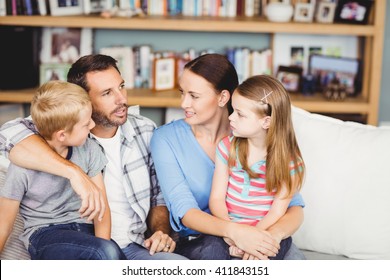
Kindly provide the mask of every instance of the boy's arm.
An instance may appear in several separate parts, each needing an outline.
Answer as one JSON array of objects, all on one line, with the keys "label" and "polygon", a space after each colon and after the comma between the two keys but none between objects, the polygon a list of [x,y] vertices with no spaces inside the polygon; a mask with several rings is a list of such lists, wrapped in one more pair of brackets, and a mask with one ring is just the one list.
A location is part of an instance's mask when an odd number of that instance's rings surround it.
[{"label": "boy's arm", "polygon": [[95,236],[98,237],[109,240],[111,239],[111,214],[107,198],[104,182],[102,173],[100,173],[95,176],[91,178],[91,181],[95,183],[95,185],[99,187],[101,190],[102,195],[105,205],[106,205],[103,217],[100,221],[97,217],[94,220],[94,224]]},{"label": "boy's arm", "polygon": [[12,231],[14,222],[15,222],[16,216],[19,210],[20,201],[9,199],[8,198],[0,197],[0,252],[2,252],[4,248],[6,242],[8,238]]},{"label": "boy's arm", "polygon": [[230,220],[228,214],[226,203],[226,196],[229,177],[229,169],[227,164],[223,163],[221,159],[217,155],[215,162],[215,167],[213,179],[212,183],[212,187],[209,200],[209,206],[211,213],[215,216],[228,221]]},{"label": "boy's arm", "polygon": [[82,199],[82,205],[79,211],[83,217],[87,217],[90,220],[97,216],[102,217],[104,213],[105,205],[104,200],[102,196],[101,191],[78,166],[60,156],[48,146],[46,141],[38,135],[31,135],[16,144],[11,150],[9,154],[10,161],[19,166],[29,169],[41,171],[55,175],[64,177],[69,179],[74,190]]}]

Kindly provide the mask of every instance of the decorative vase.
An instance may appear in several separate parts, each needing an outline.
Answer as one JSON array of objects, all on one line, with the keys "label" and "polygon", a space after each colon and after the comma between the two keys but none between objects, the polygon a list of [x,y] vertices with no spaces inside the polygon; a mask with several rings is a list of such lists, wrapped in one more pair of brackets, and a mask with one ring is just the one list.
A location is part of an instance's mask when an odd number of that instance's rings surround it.
[{"label": "decorative vase", "polygon": [[294,10],[292,5],[288,3],[284,2],[273,2],[275,3],[271,3],[266,6],[266,15],[269,21],[276,22],[286,22],[290,21],[293,15]]}]

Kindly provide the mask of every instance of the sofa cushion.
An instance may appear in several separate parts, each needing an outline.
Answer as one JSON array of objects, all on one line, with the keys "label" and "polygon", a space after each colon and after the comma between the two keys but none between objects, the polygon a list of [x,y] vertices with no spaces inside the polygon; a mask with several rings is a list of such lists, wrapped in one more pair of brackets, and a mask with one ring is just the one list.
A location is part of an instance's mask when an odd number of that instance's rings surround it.
[{"label": "sofa cushion", "polygon": [[390,259],[390,170],[387,164],[390,159],[390,128],[378,127],[350,122],[345,122],[325,116],[310,113],[297,108],[293,108],[293,122],[297,138],[307,169],[305,181],[301,191],[306,204],[304,222],[294,237],[294,241],[299,248],[329,254],[343,255],[350,258],[363,259]]},{"label": "sofa cushion", "polygon": [[[1,254],[0,255],[0,260],[13,260],[30,259],[30,256],[21,240],[20,241],[19,236],[23,231],[23,227],[24,223],[20,215],[18,214],[14,224],[13,230],[7,241]],[[6,174],[8,163],[9,163],[7,159],[0,155],[0,188],[3,186]]]}]

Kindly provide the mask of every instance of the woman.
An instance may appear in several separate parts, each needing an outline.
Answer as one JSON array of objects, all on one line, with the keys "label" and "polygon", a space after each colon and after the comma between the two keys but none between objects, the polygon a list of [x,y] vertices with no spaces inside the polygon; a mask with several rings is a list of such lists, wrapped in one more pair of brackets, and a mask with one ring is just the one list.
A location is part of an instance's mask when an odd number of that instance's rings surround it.
[{"label": "woman", "polygon": [[159,180],[170,215],[171,227],[180,234],[175,252],[191,259],[230,259],[228,246],[221,237],[227,237],[233,240],[235,244],[253,258],[264,259],[275,256],[278,251],[280,241],[290,236],[298,229],[303,220],[303,201],[299,195],[294,197],[285,215],[274,225],[266,231],[260,230],[254,227],[222,220],[211,215],[208,204],[214,169],[215,152],[218,142],[231,133],[228,117],[231,108],[230,101],[232,93],[238,85],[238,78],[234,67],[224,56],[217,54],[206,54],[195,59],[186,64],[179,82],[182,99],[181,106],[185,113],[185,118],[165,125],[159,128],[154,132],[151,142],[151,150]]}]

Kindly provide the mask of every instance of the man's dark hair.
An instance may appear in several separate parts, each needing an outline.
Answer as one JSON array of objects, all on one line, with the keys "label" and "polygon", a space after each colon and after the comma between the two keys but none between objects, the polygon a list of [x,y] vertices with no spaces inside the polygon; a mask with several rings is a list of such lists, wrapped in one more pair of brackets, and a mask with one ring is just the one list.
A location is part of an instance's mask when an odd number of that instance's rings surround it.
[{"label": "man's dark hair", "polygon": [[88,93],[90,89],[86,79],[86,74],[90,72],[97,71],[101,71],[106,70],[112,67],[114,68],[120,73],[119,69],[118,69],[116,60],[110,56],[99,54],[90,54],[92,55],[87,55],[80,58],[75,62],[72,65],[68,73],[67,77],[67,81],[78,85],[85,89]]}]

